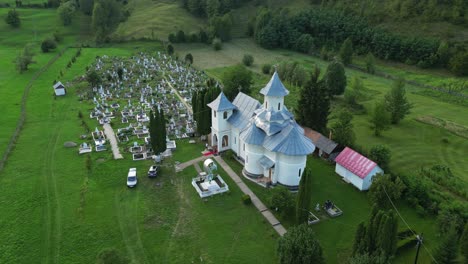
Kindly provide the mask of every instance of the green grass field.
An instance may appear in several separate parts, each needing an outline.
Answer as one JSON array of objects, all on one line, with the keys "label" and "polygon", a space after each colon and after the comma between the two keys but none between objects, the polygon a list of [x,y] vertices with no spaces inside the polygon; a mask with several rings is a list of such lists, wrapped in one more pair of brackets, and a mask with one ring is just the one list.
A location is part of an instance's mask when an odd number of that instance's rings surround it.
[{"label": "green grass field", "polygon": [[[18,9],[22,23],[20,28],[14,29],[5,23],[0,23],[0,58],[0,93],[3,97],[0,101],[0,109],[8,109],[8,115],[0,115],[0,123],[3,127],[0,131],[0,155],[2,155],[19,118],[21,97],[25,87],[34,74],[56,55],[58,51],[66,46],[74,43],[87,37],[89,33],[81,29],[86,28],[86,22],[82,17],[77,16],[72,26],[68,27],[59,26],[59,21],[55,10],[47,9],[38,11],[34,9]],[[34,59],[35,63],[30,65],[29,70],[20,75],[16,70],[14,62],[17,55],[23,48],[26,44],[30,44],[35,53]],[[50,37],[55,30],[59,32],[63,39],[55,51],[48,53],[42,53],[40,50],[40,44],[43,39]],[[55,76],[51,78],[47,84],[48,92],[52,92],[52,82],[57,78],[58,71]],[[4,17],[9,9],[0,8],[0,17]]]},{"label": "green grass field", "polygon": [[[334,165],[328,163],[311,156],[308,159],[308,167],[311,168],[313,180],[311,202],[313,206],[318,203],[323,204],[328,199],[332,200],[339,208],[343,210],[343,215],[337,218],[331,218],[323,212],[320,212],[316,215],[322,220],[311,227],[315,231],[322,246],[327,263],[345,263],[351,254],[351,250],[356,229],[359,223],[368,220],[371,210],[371,206],[365,192],[361,192],[351,185],[344,182],[334,171]],[[437,244],[436,229],[431,219],[419,217],[414,210],[403,204],[397,204],[400,212],[411,228],[417,232],[424,232],[426,241],[426,246],[432,250]],[[249,187],[267,206],[270,202],[271,190],[260,186],[242,177],[242,179]],[[410,263],[414,257],[415,250],[411,248],[398,251],[398,256],[394,263]],[[235,160],[225,157],[224,159],[235,172],[241,175],[242,165]],[[285,218],[273,211],[273,212],[287,228],[294,224],[294,216],[289,216]],[[420,257],[420,263],[430,263],[430,257],[423,248]],[[405,230],[406,226],[400,220],[399,227],[400,230]]]},{"label": "green grass field", "polygon": [[[69,88],[67,96],[54,99],[50,92],[49,82],[64,67],[76,50],[70,49],[35,82],[27,105],[28,120],[6,167],[0,174],[0,182],[2,186],[0,230],[0,259],[2,263],[30,263],[38,261],[49,263],[92,263],[100,251],[105,248],[115,248],[134,263],[245,263],[257,261],[275,262],[275,249],[277,235],[253,206],[246,206],[241,203],[241,192],[231,180],[221,171],[223,177],[230,187],[231,193],[202,201],[189,182],[196,173],[192,166],[179,174],[174,173],[171,160],[165,161],[159,178],[150,180],[144,176],[150,162],[132,162],[128,153],[124,160],[114,161],[110,152],[91,153],[92,171],[88,173],[85,164],[86,156],[78,156],[76,149],[63,148],[64,141],[78,141],[78,136],[84,132],[77,114],[80,109],[85,114],[92,105],[79,102],[74,88]],[[128,49],[108,48],[104,49],[83,49],[82,54],[71,68],[64,72],[64,80],[70,80],[83,73],[85,67],[91,63],[97,55],[108,55],[123,56],[132,54]],[[126,189],[125,178],[129,167],[136,167],[139,172],[139,184],[136,189]],[[180,150],[188,152],[192,145],[185,147],[184,142],[179,143]]]},{"label": "green grass field", "polygon": [[160,1],[144,0],[136,0],[134,1],[129,1],[131,11],[131,15],[126,22],[120,24],[114,35],[114,37],[127,40],[132,38],[137,39],[142,38],[157,39],[167,41],[167,38],[170,33],[175,33],[179,30],[183,30],[187,34],[193,31],[198,32],[200,28],[206,27],[204,20],[193,17],[184,9],[180,6],[180,2],[176,0],[164,0]]}]

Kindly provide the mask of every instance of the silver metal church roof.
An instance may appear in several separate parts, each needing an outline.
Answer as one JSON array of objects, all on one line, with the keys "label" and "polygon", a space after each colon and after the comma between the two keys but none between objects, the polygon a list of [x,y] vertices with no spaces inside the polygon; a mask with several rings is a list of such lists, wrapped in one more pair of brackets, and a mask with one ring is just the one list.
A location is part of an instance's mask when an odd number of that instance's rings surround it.
[{"label": "silver metal church roof", "polygon": [[274,96],[281,97],[285,96],[289,94],[289,92],[282,83],[276,71],[275,71],[272,77],[266,86],[260,90],[260,93],[266,96]]},{"label": "silver metal church roof", "polygon": [[211,103],[207,104],[212,110],[217,111],[224,111],[229,110],[236,109],[236,106],[232,104],[224,94],[222,91],[219,96],[213,101]]}]

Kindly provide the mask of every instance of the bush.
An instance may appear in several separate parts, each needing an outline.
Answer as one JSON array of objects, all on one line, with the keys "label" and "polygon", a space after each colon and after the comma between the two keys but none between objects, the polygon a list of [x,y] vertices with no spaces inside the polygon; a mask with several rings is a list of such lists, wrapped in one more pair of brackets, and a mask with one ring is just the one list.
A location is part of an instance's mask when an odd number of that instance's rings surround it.
[{"label": "bush", "polygon": [[176,43],[177,41],[176,35],[174,33],[170,33],[168,36],[168,41],[172,43]]},{"label": "bush", "polygon": [[242,61],[245,66],[250,66],[252,65],[254,61],[254,57],[253,56],[249,54],[245,54]]},{"label": "bush", "polygon": [[20,18],[18,12],[14,9],[9,11],[5,19],[5,22],[11,26],[16,28],[20,26],[21,23]]},{"label": "bush", "polygon": [[265,74],[270,74],[271,69],[271,65],[269,64],[266,64],[262,65],[262,72]]},{"label": "bush", "polygon": [[212,44],[215,51],[218,51],[222,49],[222,43],[221,39],[217,38],[214,38]]},{"label": "bush", "polygon": [[188,42],[190,42],[194,43],[199,42],[199,36],[197,32],[192,32],[188,37]]},{"label": "bush", "polygon": [[184,31],[180,30],[177,33],[176,37],[177,41],[177,42],[182,43],[186,42],[186,39]]},{"label": "bush", "polygon": [[460,76],[464,76],[468,75],[468,52],[463,52],[465,53],[458,53],[454,56],[452,58],[450,61],[450,69],[455,75]]},{"label": "bush", "polygon": [[251,198],[248,194],[244,194],[241,198],[242,198],[242,202],[246,205],[250,205],[252,203]]},{"label": "bush", "polygon": [[113,249],[105,249],[103,250],[98,254],[96,263],[99,264],[120,264],[129,263],[129,260],[125,257],[120,254],[116,249],[112,248]]},{"label": "bush", "polygon": [[53,49],[55,49],[57,45],[55,41],[52,39],[45,39],[41,44],[41,48],[42,52],[46,53]]}]

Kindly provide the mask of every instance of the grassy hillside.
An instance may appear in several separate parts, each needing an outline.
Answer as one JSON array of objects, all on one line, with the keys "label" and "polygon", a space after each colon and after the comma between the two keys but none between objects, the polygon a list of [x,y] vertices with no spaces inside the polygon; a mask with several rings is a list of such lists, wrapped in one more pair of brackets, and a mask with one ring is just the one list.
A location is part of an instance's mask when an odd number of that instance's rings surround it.
[{"label": "grassy hillside", "polygon": [[180,5],[179,1],[175,0],[129,0],[131,15],[126,22],[120,24],[113,36],[120,39],[133,39],[146,38],[163,40],[167,40],[168,34],[177,32],[179,30],[183,30],[187,33],[194,31],[198,31],[206,25],[205,21],[194,17],[184,9]]},{"label": "grassy hillside", "polygon": [[[0,101],[0,109],[8,109],[8,115],[0,115],[0,123],[3,127],[0,131],[0,156],[2,155],[19,118],[20,108],[20,101],[25,87],[34,74],[46,64],[51,59],[55,56],[57,52],[67,46],[88,38],[88,34],[89,20],[82,16],[78,15],[75,18],[73,24],[69,27],[65,27],[60,24],[56,11],[52,9],[17,9],[21,20],[21,27],[16,29],[12,28],[3,22],[3,18],[7,13],[9,9],[5,8],[0,8],[0,18],[2,18],[0,25],[0,56],[0,93],[3,97]],[[35,53],[34,59],[35,63],[31,64],[28,71],[20,75],[15,68],[14,60],[23,47],[29,43]],[[50,37],[56,30],[63,38],[56,50],[49,53],[42,53],[40,50],[40,44],[43,39]],[[49,88],[48,93],[52,93],[52,81],[56,79],[57,75],[50,79],[47,87]]]}]

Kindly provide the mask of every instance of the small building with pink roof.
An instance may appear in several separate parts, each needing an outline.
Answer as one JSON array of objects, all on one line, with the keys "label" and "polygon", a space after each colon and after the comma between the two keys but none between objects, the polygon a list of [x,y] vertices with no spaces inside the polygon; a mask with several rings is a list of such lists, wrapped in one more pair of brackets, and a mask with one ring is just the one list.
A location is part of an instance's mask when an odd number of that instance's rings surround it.
[{"label": "small building with pink roof", "polygon": [[362,191],[369,189],[372,183],[372,178],[377,174],[383,174],[384,172],[375,162],[348,147],[346,147],[335,159],[336,164],[336,168],[335,170],[337,174],[344,178],[345,181],[349,182]]}]

